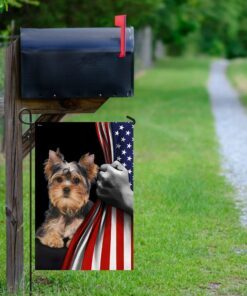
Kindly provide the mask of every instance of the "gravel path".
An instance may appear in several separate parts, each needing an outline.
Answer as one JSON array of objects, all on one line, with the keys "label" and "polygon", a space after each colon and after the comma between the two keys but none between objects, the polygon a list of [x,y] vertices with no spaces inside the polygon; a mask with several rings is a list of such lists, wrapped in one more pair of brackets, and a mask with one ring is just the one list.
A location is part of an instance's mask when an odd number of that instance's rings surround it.
[{"label": "gravel path", "polygon": [[236,91],[229,82],[226,76],[226,71],[228,64],[228,62],[224,60],[213,62],[208,83],[208,90],[211,98],[213,113],[214,113],[216,130],[220,145],[220,150],[222,157],[222,161],[223,173],[236,190],[236,205],[241,209],[241,222],[243,226],[247,227],[247,113],[246,111],[240,102],[238,93]]}]

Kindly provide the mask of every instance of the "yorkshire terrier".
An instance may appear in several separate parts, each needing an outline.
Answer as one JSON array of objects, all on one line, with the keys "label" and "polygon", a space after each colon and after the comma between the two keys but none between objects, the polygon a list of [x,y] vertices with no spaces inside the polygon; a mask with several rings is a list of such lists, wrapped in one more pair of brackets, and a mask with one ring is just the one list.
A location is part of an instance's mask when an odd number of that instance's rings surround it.
[{"label": "yorkshire terrier", "polygon": [[64,239],[68,239],[66,246],[68,247],[73,236],[79,226],[83,221],[85,217],[85,211],[88,204],[91,185],[94,181],[98,173],[98,167],[94,162],[94,155],[86,154],[82,156],[78,162],[66,162],[63,155],[60,152],[58,148],[56,152],[51,150],[49,152],[49,156],[44,165],[44,170],[45,176],[48,181],[48,189],[50,204],[48,211],[46,213],[45,221],[37,231],[36,236],[42,244],[54,248],[60,248],[64,247]]}]

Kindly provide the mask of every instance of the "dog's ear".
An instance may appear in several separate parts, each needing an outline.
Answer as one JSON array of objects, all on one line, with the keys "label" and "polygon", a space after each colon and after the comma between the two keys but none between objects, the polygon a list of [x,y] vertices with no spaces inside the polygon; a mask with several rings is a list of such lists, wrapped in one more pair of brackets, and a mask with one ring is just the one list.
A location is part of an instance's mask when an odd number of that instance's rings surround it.
[{"label": "dog's ear", "polygon": [[[59,162],[63,161],[62,162],[65,160],[64,159],[64,155],[61,153],[59,148],[58,147],[55,153],[56,155],[59,159],[58,163]],[[54,152],[55,151],[50,150],[49,153],[49,157],[50,159],[50,151]]]},{"label": "dog's ear", "polygon": [[95,179],[98,173],[98,165],[94,164],[95,156],[94,154],[89,155],[91,154],[87,153],[82,156],[79,161],[79,165],[85,167],[87,172],[88,178],[91,182]]},{"label": "dog's ear", "polygon": [[64,157],[61,153],[58,147],[56,151],[56,152],[52,150],[49,150],[49,157],[46,161],[44,165],[44,172],[46,177],[49,178],[52,174],[52,167],[56,164],[62,163],[64,161]]}]

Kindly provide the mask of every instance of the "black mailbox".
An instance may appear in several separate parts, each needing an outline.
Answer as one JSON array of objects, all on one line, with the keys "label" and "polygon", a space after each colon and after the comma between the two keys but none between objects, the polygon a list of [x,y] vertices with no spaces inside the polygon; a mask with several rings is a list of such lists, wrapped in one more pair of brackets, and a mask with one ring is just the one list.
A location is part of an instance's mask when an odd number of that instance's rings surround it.
[{"label": "black mailbox", "polygon": [[124,57],[119,56],[120,49],[121,33],[120,28],[77,28],[55,29],[21,29],[21,96],[23,99],[48,98],[79,98],[102,97],[127,97],[133,95],[134,59],[134,29],[131,27],[126,29],[125,34],[125,47],[126,53]]}]

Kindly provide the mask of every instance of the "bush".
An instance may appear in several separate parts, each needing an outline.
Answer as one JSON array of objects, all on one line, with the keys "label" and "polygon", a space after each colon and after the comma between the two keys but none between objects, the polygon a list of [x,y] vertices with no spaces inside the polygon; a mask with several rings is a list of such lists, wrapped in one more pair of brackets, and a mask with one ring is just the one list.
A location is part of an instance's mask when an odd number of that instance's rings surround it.
[{"label": "bush", "polygon": [[226,54],[226,50],[225,46],[223,42],[219,40],[213,40],[209,49],[209,54],[213,56],[225,56]]}]

